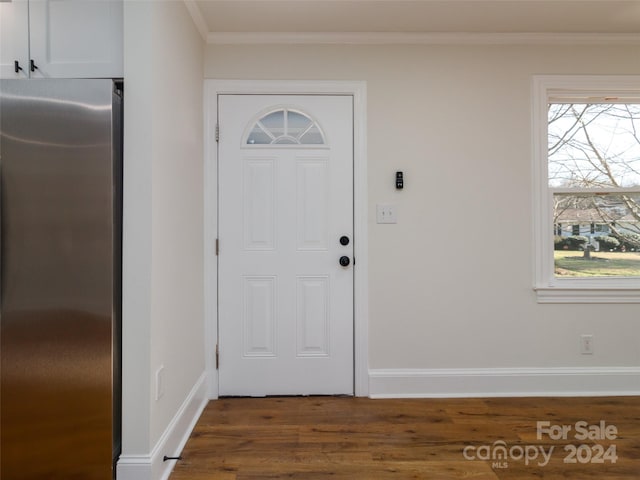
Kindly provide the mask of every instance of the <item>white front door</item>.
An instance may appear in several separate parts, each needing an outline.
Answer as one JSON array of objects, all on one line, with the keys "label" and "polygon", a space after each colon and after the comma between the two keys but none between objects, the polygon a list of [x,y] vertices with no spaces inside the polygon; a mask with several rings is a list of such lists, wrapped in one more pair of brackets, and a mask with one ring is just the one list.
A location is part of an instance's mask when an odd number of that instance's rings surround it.
[{"label": "white front door", "polygon": [[220,95],[218,104],[219,140],[219,283],[219,395],[266,395],[353,394],[354,377],[353,358],[353,96],[254,95]]}]

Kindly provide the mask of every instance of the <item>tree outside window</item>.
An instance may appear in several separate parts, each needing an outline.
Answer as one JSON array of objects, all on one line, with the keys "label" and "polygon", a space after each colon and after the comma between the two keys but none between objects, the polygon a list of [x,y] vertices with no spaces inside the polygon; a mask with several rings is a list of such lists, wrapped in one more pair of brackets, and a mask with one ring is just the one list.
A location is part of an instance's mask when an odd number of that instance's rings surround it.
[{"label": "tree outside window", "polygon": [[[608,103],[549,103],[548,108],[548,173],[549,187],[553,195],[553,224],[571,224],[571,231],[562,228],[555,239],[555,276],[640,276],[640,103]],[[602,226],[609,226],[610,233],[603,232]],[[595,232],[595,223],[600,226],[599,232]],[[583,251],[581,256],[569,252]]]}]

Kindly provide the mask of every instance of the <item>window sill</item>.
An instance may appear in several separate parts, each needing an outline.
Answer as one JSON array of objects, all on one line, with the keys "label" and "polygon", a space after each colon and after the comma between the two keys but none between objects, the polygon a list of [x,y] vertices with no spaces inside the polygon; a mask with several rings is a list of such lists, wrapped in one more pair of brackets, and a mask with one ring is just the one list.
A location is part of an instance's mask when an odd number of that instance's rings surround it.
[{"label": "window sill", "polygon": [[536,293],[538,303],[570,303],[593,304],[621,304],[640,303],[640,288],[606,288],[584,287],[577,288],[557,287],[538,287],[533,289]]}]

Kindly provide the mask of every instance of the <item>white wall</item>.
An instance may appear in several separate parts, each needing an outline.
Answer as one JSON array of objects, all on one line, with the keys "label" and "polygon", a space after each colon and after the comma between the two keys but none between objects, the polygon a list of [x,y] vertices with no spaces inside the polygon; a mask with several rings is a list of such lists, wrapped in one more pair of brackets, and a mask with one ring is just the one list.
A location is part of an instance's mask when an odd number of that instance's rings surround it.
[{"label": "white wall", "polygon": [[[162,466],[162,455],[174,455],[205,400],[204,374],[203,267],[203,42],[182,2],[126,1],[125,6],[125,101],[123,338],[123,452],[118,468],[118,479],[158,478],[169,463]],[[164,366],[164,395],[156,401],[156,370]]]},{"label": "white wall", "polygon": [[[370,366],[373,371],[488,368],[610,368],[640,366],[640,324],[637,305],[538,305],[532,287],[531,77],[535,74],[640,74],[640,56],[635,46],[208,46],[205,55],[205,77],[220,79],[298,79],[365,80],[368,84],[368,122],[370,318]],[[396,225],[376,225],[375,203],[396,203],[400,222]],[[579,334],[594,334],[595,355],[579,355]],[[394,187],[394,171],[405,171],[405,190],[397,192]],[[637,375],[630,377],[629,390],[640,391]]]}]

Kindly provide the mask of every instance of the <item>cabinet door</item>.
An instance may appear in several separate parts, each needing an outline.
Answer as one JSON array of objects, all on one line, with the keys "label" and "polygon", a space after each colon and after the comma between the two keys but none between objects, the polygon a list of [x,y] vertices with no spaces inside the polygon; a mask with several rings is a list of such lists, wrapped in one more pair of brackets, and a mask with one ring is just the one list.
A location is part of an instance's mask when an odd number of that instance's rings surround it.
[{"label": "cabinet door", "polygon": [[31,58],[37,68],[31,72],[31,77],[92,78],[110,78],[123,76],[123,0],[30,0],[29,5]]},{"label": "cabinet door", "polygon": [[[11,2],[0,2],[0,78],[28,78],[28,73],[29,49],[28,0],[14,0]],[[15,61],[19,61],[19,66],[24,69],[16,73],[15,70]]]}]

